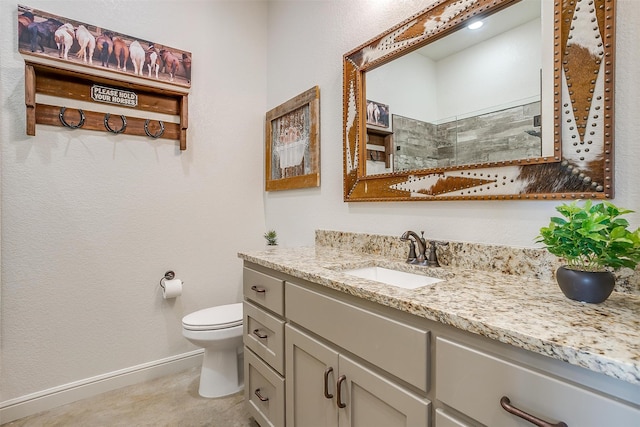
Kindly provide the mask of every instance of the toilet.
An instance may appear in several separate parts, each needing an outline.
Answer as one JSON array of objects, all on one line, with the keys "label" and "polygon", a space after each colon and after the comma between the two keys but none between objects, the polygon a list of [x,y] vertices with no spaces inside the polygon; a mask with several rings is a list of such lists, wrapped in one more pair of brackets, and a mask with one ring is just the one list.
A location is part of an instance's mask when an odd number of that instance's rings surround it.
[{"label": "toilet", "polygon": [[226,396],[241,391],[243,386],[242,363],[239,363],[239,359],[242,355],[243,314],[242,303],[235,303],[200,310],[187,315],[182,319],[183,335],[189,341],[205,350],[201,372],[199,388],[199,394],[203,397],[211,398]]}]

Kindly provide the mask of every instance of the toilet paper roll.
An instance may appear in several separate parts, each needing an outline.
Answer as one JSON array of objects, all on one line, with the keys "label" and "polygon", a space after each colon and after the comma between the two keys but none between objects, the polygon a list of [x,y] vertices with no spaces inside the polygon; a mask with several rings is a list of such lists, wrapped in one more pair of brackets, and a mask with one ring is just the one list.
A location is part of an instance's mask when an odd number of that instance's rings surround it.
[{"label": "toilet paper roll", "polygon": [[182,291],[182,281],[179,279],[175,279],[169,280],[163,279],[163,298],[166,299],[175,298],[181,295]]}]

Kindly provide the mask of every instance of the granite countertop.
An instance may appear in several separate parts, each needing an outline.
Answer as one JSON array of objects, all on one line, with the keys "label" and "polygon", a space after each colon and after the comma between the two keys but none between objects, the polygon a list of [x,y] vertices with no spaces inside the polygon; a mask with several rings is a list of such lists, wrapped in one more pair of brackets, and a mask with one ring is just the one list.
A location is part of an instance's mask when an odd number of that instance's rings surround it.
[{"label": "granite countertop", "polygon": [[[359,253],[322,246],[240,252],[238,256],[244,260],[374,302],[557,359],[640,386],[640,296],[615,292],[602,304],[586,304],[567,299],[555,283],[551,281],[490,271],[444,267],[440,269],[414,266],[377,255]],[[395,287],[345,274],[341,270],[373,265],[409,271],[421,271],[444,280],[436,284],[412,290]]]}]

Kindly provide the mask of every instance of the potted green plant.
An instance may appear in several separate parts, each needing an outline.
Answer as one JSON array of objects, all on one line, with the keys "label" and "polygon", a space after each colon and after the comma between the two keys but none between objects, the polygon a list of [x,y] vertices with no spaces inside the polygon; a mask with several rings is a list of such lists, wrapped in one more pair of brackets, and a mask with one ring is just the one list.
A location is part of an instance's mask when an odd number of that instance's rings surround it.
[{"label": "potted green plant", "polygon": [[556,279],[562,291],[568,298],[589,303],[599,303],[607,299],[615,286],[615,277],[612,271],[622,267],[635,268],[640,261],[640,227],[634,231],[628,229],[629,224],[627,220],[619,217],[634,211],[615,206],[614,204],[606,201],[594,204],[590,199],[580,205],[575,201],[555,208],[563,217],[552,217],[549,226],[541,228],[536,242],[544,244],[549,252],[563,259],[567,264],[557,269]]},{"label": "potted green plant", "polygon": [[268,230],[264,235],[265,240],[266,238],[266,245],[269,247],[277,246],[277,234],[275,230]]}]

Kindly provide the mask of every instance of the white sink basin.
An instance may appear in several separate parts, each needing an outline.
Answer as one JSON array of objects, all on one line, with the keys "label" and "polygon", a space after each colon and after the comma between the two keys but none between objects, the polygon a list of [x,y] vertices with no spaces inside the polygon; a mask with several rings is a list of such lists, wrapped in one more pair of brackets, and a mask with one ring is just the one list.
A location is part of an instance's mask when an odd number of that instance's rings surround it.
[{"label": "white sink basin", "polygon": [[417,274],[374,266],[369,267],[347,270],[342,271],[344,273],[365,279],[379,282],[406,289],[414,289],[443,281],[443,279]]}]

